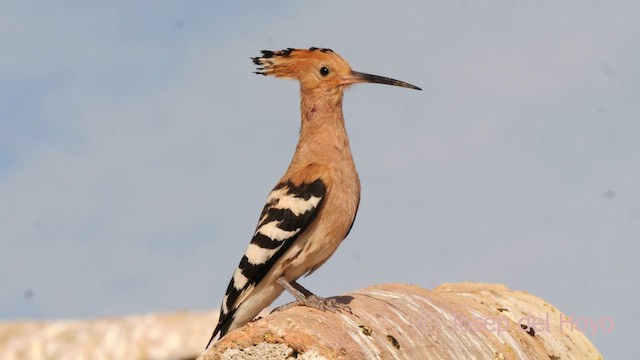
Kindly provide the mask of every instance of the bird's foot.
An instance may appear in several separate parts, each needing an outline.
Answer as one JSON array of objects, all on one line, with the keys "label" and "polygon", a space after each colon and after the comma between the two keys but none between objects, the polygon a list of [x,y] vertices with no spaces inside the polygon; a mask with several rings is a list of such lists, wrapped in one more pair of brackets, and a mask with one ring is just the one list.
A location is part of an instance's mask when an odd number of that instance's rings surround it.
[{"label": "bird's foot", "polygon": [[316,295],[303,287],[294,280],[288,281],[283,275],[277,279],[277,283],[293,295],[298,300],[295,302],[286,304],[275,309],[272,312],[282,311],[291,307],[300,305],[315,308],[324,311],[330,311],[334,312],[343,311],[353,314],[351,308],[345,303],[340,302],[335,298],[323,298]]},{"label": "bird's foot", "polygon": [[311,307],[316,309],[324,311],[339,312],[347,312],[353,315],[353,313],[349,305],[342,303],[338,301],[334,298],[325,298],[314,295],[309,295],[302,301],[300,305]]},{"label": "bird's foot", "polygon": [[349,305],[340,302],[334,298],[325,298],[317,296],[312,294],[301,300],[285,304],[281,306],[274,309],[271,313],[280,312],[295,306],[305,306],[317,309],[322,311],[341,312],[347,312],[352,315],[353,313]]}]

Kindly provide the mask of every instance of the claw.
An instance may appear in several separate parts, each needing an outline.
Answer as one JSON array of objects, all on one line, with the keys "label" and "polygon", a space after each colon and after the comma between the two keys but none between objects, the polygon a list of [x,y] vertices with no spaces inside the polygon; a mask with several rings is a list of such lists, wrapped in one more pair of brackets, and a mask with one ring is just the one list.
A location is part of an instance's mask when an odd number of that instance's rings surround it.
[{"label": "claw", "polygon": [[322,311],[341,312],[347,312],[353,315],[352,310],[348,304],[340,303],[334,298],[324,298],[314,295],[308,295],[305,299],[301,301],[297,301],[285,304],[276,308],[271,311],[271,313],[280,312],[295,306],[305,306],[317,309]]},{"label": "claw", "polygon": [[340,312],[344,311],[353,314],[353,313],[349,305],[342,303],[338,302],[335,298],[323,298],[315,295],[307,296],[302,305],[318,309],[324,311]]}]

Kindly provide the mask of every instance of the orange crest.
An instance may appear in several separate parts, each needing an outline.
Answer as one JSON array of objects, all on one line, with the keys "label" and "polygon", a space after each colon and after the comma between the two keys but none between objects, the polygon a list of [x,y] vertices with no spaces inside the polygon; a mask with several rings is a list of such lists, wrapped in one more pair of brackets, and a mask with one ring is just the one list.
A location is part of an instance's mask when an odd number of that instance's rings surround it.
[{"label": "orange crest", "polygon": [[303,90],[330,89],[342,89],[347,86],[356,83],[378,83],[416,89],[420,89],[413,85],[394,79],[353,71],[349,63],[331,49],[312,47],[308,49],[299,49],[289,48],[277,51],[261,50],[262,56],[252,58],[253,62],[259,66],[255,74],[267,75],[298,80]]}]

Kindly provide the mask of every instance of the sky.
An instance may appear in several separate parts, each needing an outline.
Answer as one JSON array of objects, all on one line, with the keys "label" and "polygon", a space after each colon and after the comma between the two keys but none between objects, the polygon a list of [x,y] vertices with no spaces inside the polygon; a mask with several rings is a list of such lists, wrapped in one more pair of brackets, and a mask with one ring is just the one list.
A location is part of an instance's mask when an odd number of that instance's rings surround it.
[{"label": "sky", "polygon": [[[383,283],[413,283],[429,289],[448,282],[498,283],[539,296],[569,315],[589,319],[596,325],[586,334],[606,358],[628,359],[640,356],[633,333],[639,319],[640,185],[640,3],[632,1],[508,2],[504,1],[396,2],[283,2],[252,4],[200,1],[174,1],[89,3],[78,1],[38,2],[9,0],[0,3],[0,251],[0,320],[86,318],[193,309],[217,309],[231,275],[251,237],[267,194],[286,169],[296,144],[299,127],[298,85],[292,81],[256,76],[250,58],[263,49],[329,47],[343,56],[356,70],[400,79],[424,88],[422,92],[380,85],[356,85],[344,95],[345,120],[362,185],[362,200],[354,228],[330,261],[301,283],[319,295],[332,296]],[[611,318],[613,330],[597,325]],[[276,304],[293,300],[285,293]]]}]

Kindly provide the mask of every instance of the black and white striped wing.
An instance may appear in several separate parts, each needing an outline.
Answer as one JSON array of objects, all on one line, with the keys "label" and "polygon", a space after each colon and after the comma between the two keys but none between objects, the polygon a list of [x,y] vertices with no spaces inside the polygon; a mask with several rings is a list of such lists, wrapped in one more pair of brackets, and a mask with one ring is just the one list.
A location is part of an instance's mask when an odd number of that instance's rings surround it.
[{"label": "black and white striped wing", "polygon": [[278,184],[270,194],[253,237],[232,277],[223,300],[219,321],[212,338],[219,332],[221,337],[225,334],[232,321],[235,310],[240,306],[244,299],[266,275],[275,263],[315,219],[326,195],[326,187],[322,180],[318,179],[312,182],[303,183],[297,186],[289,181]]}]

